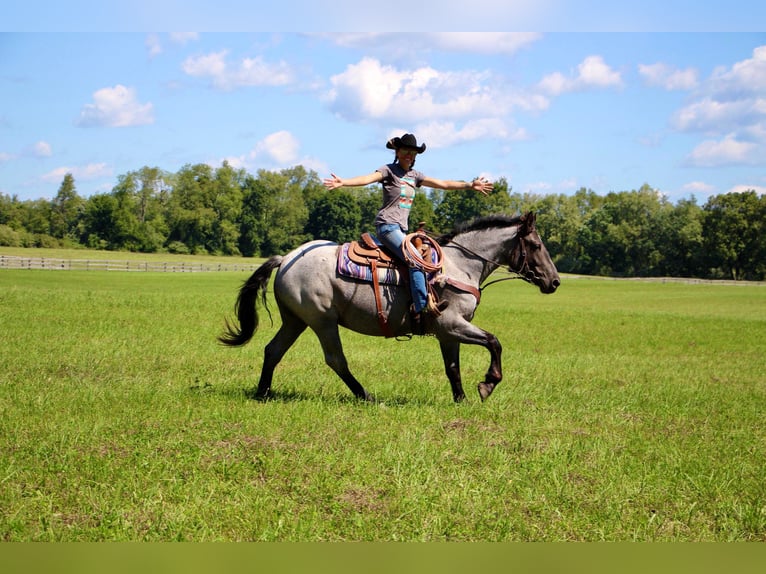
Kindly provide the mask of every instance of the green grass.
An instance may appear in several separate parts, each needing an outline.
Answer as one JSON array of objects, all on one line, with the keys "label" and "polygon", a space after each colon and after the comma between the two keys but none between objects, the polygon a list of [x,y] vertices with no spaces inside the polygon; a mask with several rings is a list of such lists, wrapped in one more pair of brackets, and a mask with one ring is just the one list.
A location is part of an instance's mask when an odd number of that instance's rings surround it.
[{"label": "green grass", "polygon": [[243,391],[257,382],[263,347],[277,330],[266,318],[249,347],[225,349],[215,343],[245,273],[167,274],[6,270],[0,272],[0,539],[11,541],[407,540],[557,541],[561,540],[766,541],[766,429],[766,287],[565,279],[558,293],[546,297],[522,282],[504,282],[486,290],[474,323],[497,334],[504,346],[505,379],[486,404],[480,403],[475,388],[488,366],[488,354],[481,348],[463,348],[463,375],[469,402],[454,406],[434,338],[400,342],[342,332],[351,369],[380,402],[373,406],[354,401],[343,383],[324,365],[316,337],[306,332],[276,371],[273,402],[248,401]]}]

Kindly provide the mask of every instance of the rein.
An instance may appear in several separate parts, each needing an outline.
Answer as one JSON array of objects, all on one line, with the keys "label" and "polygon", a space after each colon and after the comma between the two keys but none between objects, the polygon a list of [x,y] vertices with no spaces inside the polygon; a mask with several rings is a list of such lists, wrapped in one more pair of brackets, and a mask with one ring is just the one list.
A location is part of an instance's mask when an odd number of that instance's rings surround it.
[{"label": "rein", "polygon": [[[508,266],[508,271],[516,275],[493,280],[479,287],[479,292],[481,292],[487,287],[493,284],[509,280],[521,279],[529,282],[527,275],[529,268],[527,260],[526,248],[523,244],[521,236],[518,239],[519,258],[521,262],[519,270],[515,270]],[[503,264],[495,260],[487,258],[480,254],[451,239],[450,244],[454,245],[463,251],[479,259],[485,263],[488,263],[500,268],[504,267]]]}]

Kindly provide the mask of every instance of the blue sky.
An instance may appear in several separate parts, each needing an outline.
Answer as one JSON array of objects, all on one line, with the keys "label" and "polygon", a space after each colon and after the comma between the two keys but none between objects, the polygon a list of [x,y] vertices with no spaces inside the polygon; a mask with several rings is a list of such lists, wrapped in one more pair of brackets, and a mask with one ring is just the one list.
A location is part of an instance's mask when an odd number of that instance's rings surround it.
[{"label": "blue sky", "polygon": [[[148,165],[174,172],[186,164],[228,162],[254,173],[259,169],[276,170],[301,164],[326,178],[332,171],[344,178],[370,172],[391,159],[385,140],[411,131],[429,147],[416,166],[427,175],[444,179],[506,178],[515,192],[571,193],[584,186],[600,194],[651,185],[674,201],[694,195],[702,204],[709,195],[750,188],[766,194],[766,33],[749,29],[766,21],[766,8],[753,8],[745,15],[731,1],[726,16],[692,2],[677,2],[688,13],[660,17],[668,2],[622,3],[620,13],[606,13],[606,3],[590,2],[599,19],[558,0],[541,0],[529,9],[527,3],[474,0],[469,6],[482,8],[483,27],[547,30],[543,32],[365,32],[374,22],[342,9],[351,2],[336,1],[333,12],[286,0],[281,14],[245,7],[232,14],[224,0],[213,13],[201,2],[165,2],[151,14],[148,2],[106,4],[89,1],[50,4],[45,11],[34,1],[16,9],[0,28],[0,192],[24,199],[53,198],[67,172],[74,174],[77,191],[84,196],[110,191],[119,176]],[[394,0],[377,23],[390,28],[390,11],[412,5]],[[456,24],[437,15],[426,27],[445,30]],[[199,7],[186,18],[173,17],[181,5]],[[456,21],[480,30],[472,11]],[[412,11],[402,21],[410,26],[424,19]],[[215,31],[171,33],[156,30],[190,29]],[[276,33],[269,28],[302,30]],[[286,23],[284,10],[296,15]]]}]

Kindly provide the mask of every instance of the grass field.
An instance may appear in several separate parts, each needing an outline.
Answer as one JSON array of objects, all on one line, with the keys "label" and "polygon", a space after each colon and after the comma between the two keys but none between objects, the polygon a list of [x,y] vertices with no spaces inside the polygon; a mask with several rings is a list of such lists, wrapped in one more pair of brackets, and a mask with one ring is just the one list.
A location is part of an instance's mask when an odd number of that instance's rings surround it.
[{"label": "grass field", "polygon": [[243,349],[223,349],[215,341],[245,273],[174,274],[4,270],[0,276],[0,538],[7,541],[171,541],[261,540],[266,541],[380,540],[562,541],[567,540],[766,541],[766,287],[563,278],[561,290],[549,297],[518,281],[488,287],[474,323],[497,334],[504,346],[505,379],[486,404],[480,403],[474,384],[483,378],[489,358],[482,348],[463,348],[463,373],[469,402],[454,406],[434,338],[400,342],[342,333],[351,369],[380,402],[372,406],[355,401],[343,383],[324,365],[316,338],[306,332],[278,368],[274,384],[275,400],[263,404],[248,400],[243,392],[257,381],[263,346],[277,330],[266,318],[251,344]]}]

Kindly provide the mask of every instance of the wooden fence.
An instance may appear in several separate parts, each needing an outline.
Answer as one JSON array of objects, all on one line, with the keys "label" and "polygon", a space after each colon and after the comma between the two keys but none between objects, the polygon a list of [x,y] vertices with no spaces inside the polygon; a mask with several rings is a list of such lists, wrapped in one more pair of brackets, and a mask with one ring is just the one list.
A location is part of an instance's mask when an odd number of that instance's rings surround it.
[{"label": "wooden fence", "polygon": [[233,263],[181,262],[161,262],[134,260],[65,259],[0,255],[0,269],[74,270],[95,271],[123,271],[146,272],[221,272],[244,271],[251,272],[258,268],[258,263],[239,264]]}]

